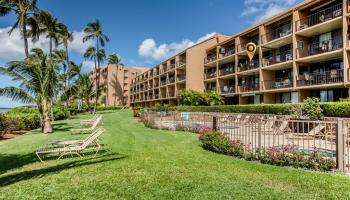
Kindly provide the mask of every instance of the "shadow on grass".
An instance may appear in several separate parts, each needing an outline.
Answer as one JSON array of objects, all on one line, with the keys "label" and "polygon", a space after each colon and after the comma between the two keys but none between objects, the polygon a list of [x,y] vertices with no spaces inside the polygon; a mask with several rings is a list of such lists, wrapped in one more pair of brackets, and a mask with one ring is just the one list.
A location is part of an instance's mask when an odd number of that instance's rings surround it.
[{"label": "shadow on grass", "polygon": [[119,154],[112,153],[110,154],[106,154],[95,157],[91,157],[79,159],[72,161],[66,162],[62,164],[57,165],[44,168],[37,169],[24,171],[22,172],[15,173],[1,177],[0,180],[0,187],[6,186],[17,183],[18,182],[38,177],[42,177],[65,170],[69,169],[101,163],[128,158],[126,157],[128,156]]},{"label": "shadow on grass", "polygon": [[54,124],[53,129],[54,127],[54,131],[60,131],[64,132],[65,131],[69,131],[69,130],[74,128],[75,127],[65,122],[61,122],[59,123]]},{"label": "shadow on grass", "polygon": [[0,154],[0,176],[3,172],[4,173],[9,170],[21,167],[28,164],[39,161],[34,153],[30,153],[30,154],[21,155],[15,154]]}]

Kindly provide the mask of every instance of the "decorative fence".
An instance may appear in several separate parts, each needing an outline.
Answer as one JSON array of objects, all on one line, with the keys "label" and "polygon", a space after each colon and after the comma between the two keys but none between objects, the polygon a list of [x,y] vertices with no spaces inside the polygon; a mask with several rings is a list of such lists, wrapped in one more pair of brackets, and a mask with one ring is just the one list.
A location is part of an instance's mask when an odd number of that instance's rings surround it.
[{"label": "decorative fence", "polygon": [[321,121],[299,120],[292,120],[290,116],[272,115],[227,113],[171,112],[165,113],[153,112],[145,112],[141,114],[141,119],[147,126],[160,129],[194,131],[205,128],[209,128],[215,130],[228,138],[232,141],[238,141],[244,144],[246,150],[250,152],[256,152],[256,150],[263,148],[281,148],[287,146],[294,151],[298,151],[309,154],[317,150],[324,157],[330,158],[336,161],[338,170],[350,172],[350,119],[336,118],[325,118]]}]

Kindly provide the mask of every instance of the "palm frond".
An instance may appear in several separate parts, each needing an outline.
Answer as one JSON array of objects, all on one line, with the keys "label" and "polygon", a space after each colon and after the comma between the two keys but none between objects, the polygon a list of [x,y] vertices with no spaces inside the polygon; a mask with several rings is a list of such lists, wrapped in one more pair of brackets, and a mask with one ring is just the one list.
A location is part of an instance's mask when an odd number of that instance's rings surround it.
[{"label": "palm frond", "polygon": [[32,103],[34,102],[34,98],[25,91],[23,89],[14,87],[7,87],[3,88],[0,88],[0,96],[6,97],[10,98],[15,101],[20,101],[24,103]]}]

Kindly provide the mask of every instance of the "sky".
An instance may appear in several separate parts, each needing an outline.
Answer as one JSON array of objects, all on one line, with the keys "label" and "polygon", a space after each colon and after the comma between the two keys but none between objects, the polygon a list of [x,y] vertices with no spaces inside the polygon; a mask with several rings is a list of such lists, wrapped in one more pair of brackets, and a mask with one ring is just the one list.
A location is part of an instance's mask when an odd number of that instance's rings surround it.
[{"label": "sky", "polygon": [[[81,42],[84,35],[83,30],[87,23],[96,19],[100,20],[104,33],[109,36],[110,40],[105,47],[107,54],[116,53],[121,56],[123,64],[127,66],[139,66],[152,67],[169,57],[186,48],[216,33],[232,35],[258,22],[274,15],[302,1],[303,0],[175,0],[101,0],[97,1],[87,0],[38,0],[38,8],[50,11],[61,22],[67,25],[70,31],[74,32],[74,40],[69,49],[71,59],[77,63],[83,63],[83,71],[88,73],[92,68],[92,61],[84,60],[82,55],[88,46],[92,45],[92,42]],[[5,66],[8,61],[24,59],[23,41],[17,29],[9,36],[8,31],[17,19],[15,15],[11,14],[0,18],[0,66]],[[48,50],[48,40],[43,35],[38,42],[29,44],[30,48],[39,47]],[[0,107],[14,107],[22,104],[0,96]],[[0,74],[0,88],[8,86],[15,86],[18,84],[7,77]]]}]

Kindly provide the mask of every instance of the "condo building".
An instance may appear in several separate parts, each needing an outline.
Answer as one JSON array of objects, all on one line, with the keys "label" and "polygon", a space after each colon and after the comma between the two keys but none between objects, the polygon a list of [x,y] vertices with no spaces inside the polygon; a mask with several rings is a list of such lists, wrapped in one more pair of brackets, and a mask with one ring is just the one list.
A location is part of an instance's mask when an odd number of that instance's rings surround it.
[{"label": "condo building", "polygon": [[[201,92],[208,91],[214,91],[223,96],[228,104],[253,104],[296,103],[301,102],[308,97],[317,97],[323,102],[330,102],[349,97],[350,79],[349,75],[350,39],[350,0],[307,0],[288,10],[232,36],[226,36],[218,34],[194,46],[189,48],[169,59],[137,76],[131,81],[130,96],[131,105],[151,106],[157,103],[175,105],[177,104],[176,95],[180,89],[190,89]],[[257,50],[252,60],[247,57],[246,45],[251,42],[257,45]]]},{"label": "condo building", "polygon": [[[150,68],[138,67],[126,67],[121,65],[111,64],[106,65],[108,66],[103,66],[97,71],[99,74],[99,101],[98,99],[99,104],[109,106],[130,106],[130,87],[131,81],[139,75],[147,71]],[[90,78],[94,85],[95,86],[96,75],[96,71],[94,69],[89,75]]]}]

